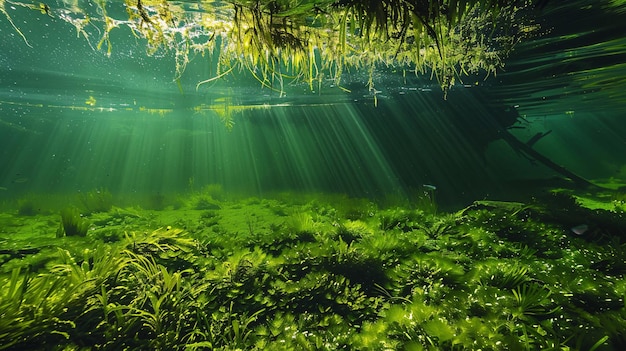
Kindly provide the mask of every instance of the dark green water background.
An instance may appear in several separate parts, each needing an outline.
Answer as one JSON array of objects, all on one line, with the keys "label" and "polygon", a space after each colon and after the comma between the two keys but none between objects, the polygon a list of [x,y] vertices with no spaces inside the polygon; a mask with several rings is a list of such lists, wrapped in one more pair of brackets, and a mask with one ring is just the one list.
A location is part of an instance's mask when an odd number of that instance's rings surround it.
[{"label": "dark green water background", "polygon": [[[5,201],[37,193],[74,194],[100,188],[116,194],[155,194],[184,192],[210,184],[219,183],[228,191],[261,195],[275,191],[336,192],[362,197],[409,196],[426,184],[436,185],[438,201],[455,207],[480,198],[514,199],[520,191],[520,181],[552,178],[556,174],[542,165],[530,162],[493,135],[494,125],[507,108],[514,105],[526,121],[511,131],[523,141],[540,132],[553,131],[535,144],[535,149],[584,178],[626,180],[626,59],[626,28],[623,8],[606,9],[597,2],[570,2],[566,7],[548,6],[539,19],[545,34],[520,46],[497,77],[471,77],[453,88],[445,101],[435,81],[408,74],[404,79],[400,69],[382,69],[377,75],[377,107],[365,84],[365,73],[347,73],[344,85],[353,91],[347,94],[328,83],[319,91],[310,91],[306,84],[292,83],[285,85],[286,97],[263,87],[243,71],[196,89],[197,82],[214,76],[215,63],[208,57],[197,56],[180,79],[182,92],[175,80],[173,53],[146,55],[145,44],[124,28],[112,30],[112,57],[93,49],[100,37],[84,40],[68,23],[22,8],[8,9],[33,48],[27,46],[3,17],[0,22],[0,200]],[[224,104],[224,100],[236,106],[267,106],[234,113],[235,127],[229,132],[213,110],[194,111],[193,106]],[[86,107],[91,96],[101,111],[77,110],[70,106]],[[142,108],[174,110],[164,115],[148,113]]]}]

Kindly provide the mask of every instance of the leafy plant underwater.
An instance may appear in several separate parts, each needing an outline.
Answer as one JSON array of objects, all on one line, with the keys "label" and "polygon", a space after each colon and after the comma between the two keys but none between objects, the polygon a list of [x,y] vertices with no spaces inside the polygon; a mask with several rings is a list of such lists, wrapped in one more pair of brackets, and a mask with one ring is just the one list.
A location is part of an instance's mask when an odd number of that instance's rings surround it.
[{"label": "leafy plant underwater", "polygon": [[[411,207],[378,209],[376,203],[341,198],[315,199],[298,204],[282,199],[212,200],[220,209],[194,210],[194,198],[186,208],[175,211],[148,211],[116,208],[89,216],[94,226],[85,237],[70,236],[54,238],[54,224],[50,224],[50,238],[29,238],[29,242],[42,241],[24,255],[19,255],[23,241],[7,239],[0,269],[0,350],[140,350],[262,349],[281,350],[355,349],[362,350],[538,350],[623,350],[626,344],[625,268],[623,264],[626,250],[623,215],[612,222],[599,220],[608,214],[584,209],[560,195],[540,205],[515,206],[509,203],[479,202],[457,213],[438,214]],[[571,233],[569,221],[587,220],[595,226],[588,236]],[[154,231],[144,228],[163,225]],[[166,226],[168,222],[185,230]]]}]

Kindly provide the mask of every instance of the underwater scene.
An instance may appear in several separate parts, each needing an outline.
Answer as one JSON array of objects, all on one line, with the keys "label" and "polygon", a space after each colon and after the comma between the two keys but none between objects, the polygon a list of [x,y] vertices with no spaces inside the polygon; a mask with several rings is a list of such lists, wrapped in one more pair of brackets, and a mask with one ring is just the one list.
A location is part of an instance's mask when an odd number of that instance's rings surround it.
[{"label": "underwater scene", "polygon": [[0,0],[0,350],[626,350],[626,1],[472,0],[48,0]]}]

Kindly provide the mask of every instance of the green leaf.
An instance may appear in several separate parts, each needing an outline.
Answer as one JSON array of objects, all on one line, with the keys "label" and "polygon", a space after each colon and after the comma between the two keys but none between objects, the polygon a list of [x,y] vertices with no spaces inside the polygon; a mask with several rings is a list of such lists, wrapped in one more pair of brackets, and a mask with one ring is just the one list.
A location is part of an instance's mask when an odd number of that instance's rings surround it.
[{"label": "green leaf", "polygon": [[451,339],[455,336],[454,329],[442,319],[434,319],[424,324],[424,329],[429,335],[433,337],[437,337],[440,342],[446,341]]},{"label": "green leaf", "polygon": [[209,341],[201,341],[203,342],[199,342],[187,344],[186,343],[185,348],[187,350],[194,350],[200,348],[204,348],[213,349],[213,344]]},{"label": "green leaf", "polygon": [[610,336],[606,335],[595,343],[589,350],[590,351],[594,351],[599,347],[610,338],[608,337]]}]

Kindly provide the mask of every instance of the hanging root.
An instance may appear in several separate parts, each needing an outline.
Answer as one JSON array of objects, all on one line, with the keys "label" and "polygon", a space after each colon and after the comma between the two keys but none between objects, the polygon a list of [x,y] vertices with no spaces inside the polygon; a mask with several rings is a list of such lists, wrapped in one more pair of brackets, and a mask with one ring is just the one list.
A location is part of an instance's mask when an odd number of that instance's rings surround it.
[{"label": "hanging root", "polygon": [[6,10],[4,0],[0,0],[0,12],[2,12],[15,30],[22,38],[26,44],[28,46],[32,48],[32,46],[28,41],[25,36],[20,30],[14,23],[12,19]]}]

